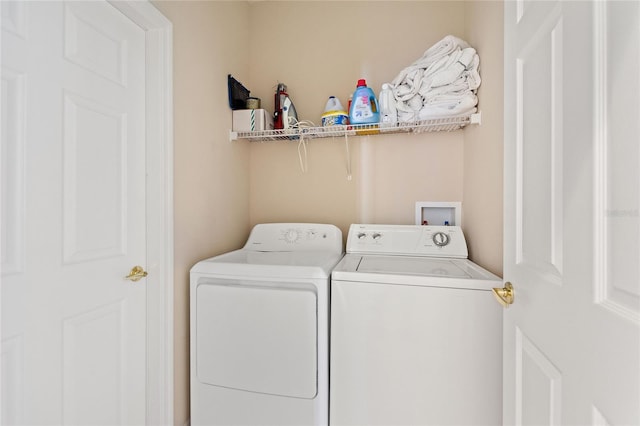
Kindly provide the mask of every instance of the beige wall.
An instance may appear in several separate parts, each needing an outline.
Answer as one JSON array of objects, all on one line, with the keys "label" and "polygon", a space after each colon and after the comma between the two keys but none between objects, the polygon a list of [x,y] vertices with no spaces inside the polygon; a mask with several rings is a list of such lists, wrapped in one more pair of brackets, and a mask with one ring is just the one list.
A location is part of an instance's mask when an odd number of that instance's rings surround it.
[{"label": "beige wall", "polygon": [[[284,81],[301,119],[318,123],[328,96],[336,95],[345,106],[359,78],[365,78],[369,86],[378,94],[382,83],[393,80],[401,70],[423,55],[424,51],[447,34],[464,35],[465,3],[460,2],[276,2],[253,2],[250,11],[251,45],[250,73],[252,95],[260,97],[265,108],[273,112],[275,85]],[[415,201],[461,201],[463,193],[463,132],[415,135],[393,135],[349,138],[352,180],[347,179],[347,157],[344,138],[314,140],[308,143],[308,171],[304,174],[299,166],[297,142],[251,143],[250,199],[252,224],[270,221],[316,221],[334,223],[346,233],[350,224],[368,222],[409,224],[414,222]]]},{"label": "beige wall", "polygon": [[[502,263],[502,6],[500,2],[471,1],[367,2],[178,1],[155,1],[156,6],[174,23],[175,168],[175,425],[183,425],[189,420],[189,301],[188,270],[200,259],[242,246],[252,225],[261,222],[294,221],[335,223],[345,232],[354,222],[413,223],[415,201],[463,201],[465,231],[473,260],[501,275]],[[232,117],[227,102],[226,75],[231,73],[261,99],[264,107],[272,113],[276,82],[286,82],[300,118],[318,123],[328,95],[338,96],[344,104],[361,77],[376,91],[448,33],[467,39],[480,52],[483,83],[479,93],[483,124],[452,133],[355,137],[349,139],[352,179],[348,181],[345,139],[318,139],[308,143],[308,172],[300,171],[297,142],[253,143],[227,140]]]},{"label": "beige wall", "polygon": [[496,274],[502,277],[503,252],[503,121],[503,3],[499,1],[469,1],[466,10],[466,39],[478,52],[481,59],[480,71],[482,80],[478,93],[480,109],[482,113],[482,124],[478,126],[470,126],[464,130],[464,167],[463,222],[471,259]]},{"label": "beige wall", "polygon": [[232,120],[227,100],[227,73],[235,73],[240,81],[248,79],[248,36],[240,27],[248,18],[248,4],[244,2],[207,2],[163,1],[154,3],[173,23],[174,43],[174,211],[175,265],[174,336],[175,340],[174,361],[175,425],[184,425],[189,417],[189,270],[197,261],[241,246],[249,231],[249,211],[248,188],[249,153],[247,143],[230,143],[227,135]]},{"label": "beige wall", "polygon": [[[468,239],[470,258],[498,275],[502,273],[502,1],[436,2],[329,2],[255,2],[251,8],[251,58],[250,66],[252,95],[262,98],[263,106],[272,113],[274,106],[273,95],[277,81],[286,83],[300,118],[318,124],[327,96],[337,95],[345,106],[358,78],[366,78],[368,85],[378,92],[382,83],[392,80],[402,69],[421,56],[425,50],[449,33],[467,40],[480,53],[482,82],[479,92],[482,126],[471,126],[460,132],[350,138],[350,161],[353,178],[348,181],[345,142],[343,138],[315,140],[308,143],[308,171],[300,171],[297,142],[251,143],[250,182],[251,224],[274,221],[316,221],[334,223],[346,233],[350,223],[414,223],[415,201],[463,201],[463,227]],[[274,32],[273,22],[279,22],[282,29]],[[338,37],[329,28],[340,28]],[[393,23],[402,22],[397,28]]]}]

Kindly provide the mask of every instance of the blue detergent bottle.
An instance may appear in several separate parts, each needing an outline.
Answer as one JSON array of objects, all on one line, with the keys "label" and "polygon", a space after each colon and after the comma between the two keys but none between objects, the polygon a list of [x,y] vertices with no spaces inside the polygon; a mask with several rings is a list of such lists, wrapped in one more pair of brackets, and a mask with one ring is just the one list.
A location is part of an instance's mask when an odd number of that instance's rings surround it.
[{"label": "blue detergent bottle", "polygon": [[380,116],[378,102],[374,93],[369,87],[367,87],[365,79],[359,79],[356,90],[355,90],[349,111],[350,124],[372,124],[380,122]]}]

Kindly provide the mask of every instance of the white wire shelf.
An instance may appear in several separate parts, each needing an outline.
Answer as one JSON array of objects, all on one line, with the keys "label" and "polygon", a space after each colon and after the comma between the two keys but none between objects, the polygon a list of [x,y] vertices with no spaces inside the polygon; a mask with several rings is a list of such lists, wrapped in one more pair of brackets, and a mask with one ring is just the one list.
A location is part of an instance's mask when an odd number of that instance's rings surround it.
[{"label": "white wire shelf", "polygon": [[377,124],[353,125],[342,125],[323,127],[306,127],[286,129],[242,132],[230,131],[230,140],[245,139],[251,141],[299,140],[301,136],[305,139],[327,138],[349,136],[357,136],[379,134],[416,133],[454,131],[465,127],[470,124],[481,124],[481,112],[472,114],[425,120],[413,122],[405,122],[393,127],[381,127]]}]

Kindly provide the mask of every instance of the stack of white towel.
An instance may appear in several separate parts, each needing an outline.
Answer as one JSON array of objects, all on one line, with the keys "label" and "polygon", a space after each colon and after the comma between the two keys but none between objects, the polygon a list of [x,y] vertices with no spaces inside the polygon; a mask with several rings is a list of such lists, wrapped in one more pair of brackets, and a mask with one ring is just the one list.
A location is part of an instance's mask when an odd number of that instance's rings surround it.
[{"label": "stack of white towel", "polygon": [[474,113],[478,102],[476,94],[481,82],[478,70],[479,66],[479,57],[474,48],[470,47],[466,42],[452,35],[448,35],[425,52],[423,56],[401,72],[391,83],[395,99],[399,122],[407,122]]}]

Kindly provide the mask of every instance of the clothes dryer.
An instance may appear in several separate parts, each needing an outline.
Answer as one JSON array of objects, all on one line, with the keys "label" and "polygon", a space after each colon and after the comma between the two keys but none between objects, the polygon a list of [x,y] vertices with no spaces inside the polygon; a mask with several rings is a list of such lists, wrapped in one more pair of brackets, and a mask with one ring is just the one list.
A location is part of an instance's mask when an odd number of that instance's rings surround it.
[{"label": "clothes dryer", "polygon": [[324,425],[328,424],[329,273],[343,256],[341,231],[336,226],[321,224],[288,223],[284,224],[259,224],[254,227],[245,246],[241,249],[198,262],[191,270],[190,288],[191,362],[191,425]]},{"label": "clothes dryer", "polygon": [[496,425],[502,423],[502,308],[495,300],[491,290],[502,285],[500,279],[467,259],[467,246],[462,230],[457,226],[369,225],[354,224],[350,228],[347,241],[347,253],[332,272],[330,425]]}]

